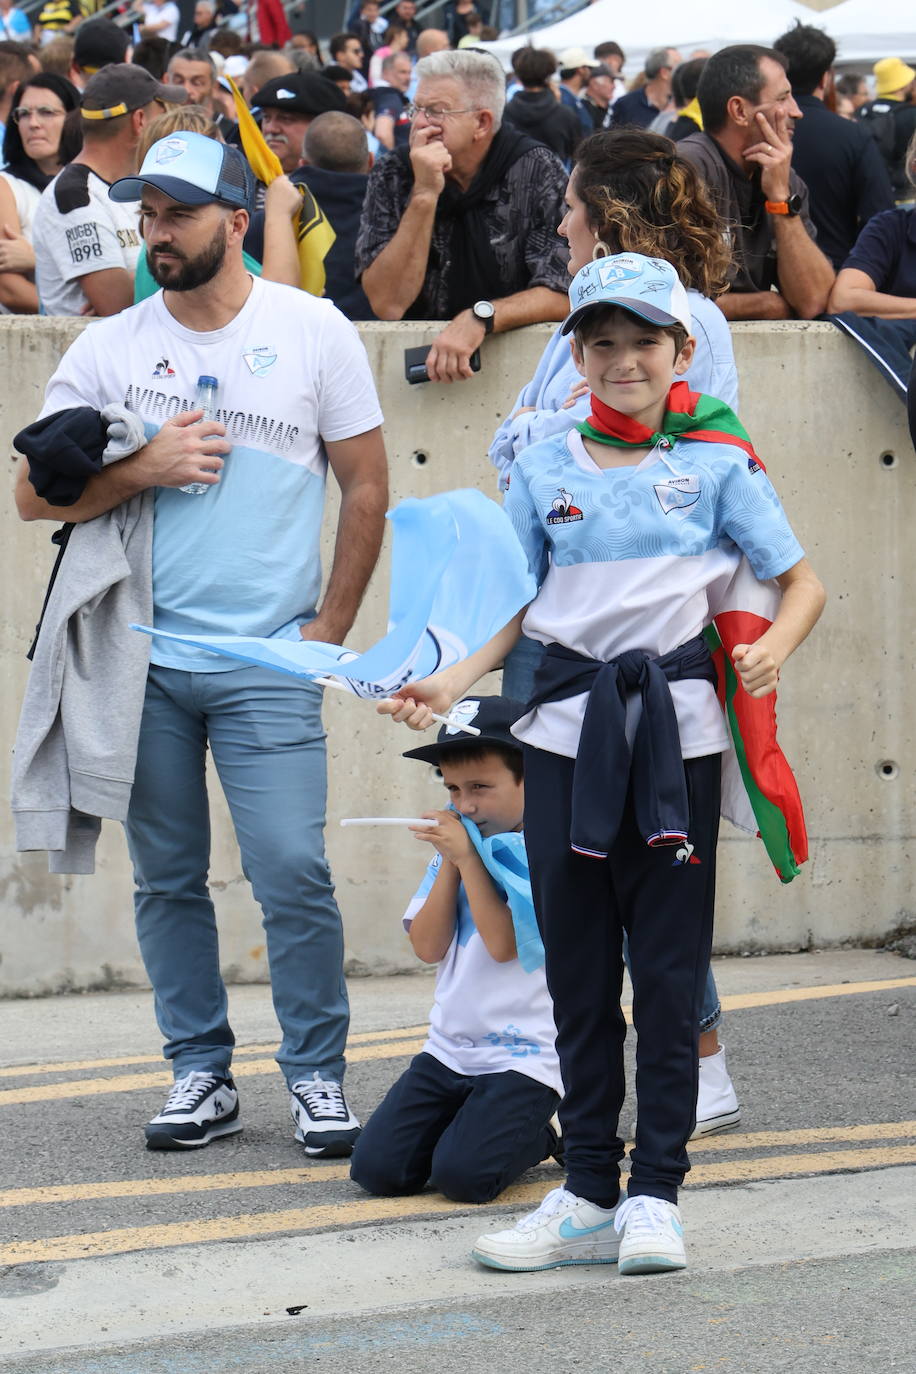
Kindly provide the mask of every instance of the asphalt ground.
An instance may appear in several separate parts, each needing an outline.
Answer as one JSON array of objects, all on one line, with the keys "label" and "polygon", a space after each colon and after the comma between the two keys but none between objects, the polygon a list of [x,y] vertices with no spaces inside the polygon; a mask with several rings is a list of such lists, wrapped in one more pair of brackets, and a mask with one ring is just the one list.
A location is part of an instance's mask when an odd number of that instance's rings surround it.
[{"label": "asphalt ground", "polygon": [[[727,1014],[722,1034],[744,1113],[738,1131],[693,1144],[691,1173],[682,1197],[690,1266],[682,1275],[620,1280],[613,1269],[580,1267],[534,1275],[501,1275],[479,1269],[466,1254],[477,1234],[528,1209],[563,1178],[553,1161],[531,1172],[491,1207],[459,1207],[430,1192],[413,1199],[371,1199],[349,1181],[346,1161],[307,1161],[295,1140],[282,1082],[272,1056],[278,1038],[266,987],[231,990],[244,1132],[187,1154],[147,1152],[141,1131],[167,1090],[148,993],[112,993],[0,1004],[0,1369],[45,1374],[194,1374],[198,1371],[337,1368],[463,1371],[471,1360],[509,1370],[605,1369],[618,1351],[630,1369],[650,1371],[859,1370],[864,1360],[915,1372],[916,1202],[916,964],[885,952],[844,952],[716,961]],[[422,976],[354,981],[347,1092],[356,1113],[367,1116],[422,1042],[432,980]]]}]

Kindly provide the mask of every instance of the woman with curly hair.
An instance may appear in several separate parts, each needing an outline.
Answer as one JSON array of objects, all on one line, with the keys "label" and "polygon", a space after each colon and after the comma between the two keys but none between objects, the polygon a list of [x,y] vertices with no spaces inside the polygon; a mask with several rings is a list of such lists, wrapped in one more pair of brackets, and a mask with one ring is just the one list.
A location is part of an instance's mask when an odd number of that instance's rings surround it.
[{"label": "woman with curly hair", "polygon": [[[670,261],[688,292],[697,347],[686,379],[693,390],[717,397],[737,409],[737,374],[728,325],[714,298],[725,290],[730,251],[719,216],[695,169],[667,138],[639,129],[597,132],[580,145],[566,192],[567,212],[558,229],[570,246],[569,273],[572,278],[590,259],[627,251]],[[499,428],[488,452],[505,488],[514,457],[529,444],[565,431],[588,414],[587,390],[573,363],[568,338],[561,336],[559,326],[544,352],[533,379],[523,388],[509,417]]]},{"label": "woman with curly hair", "polygon": [[[676,146],[667,138],[641,129],[599,132],[582,142],[566,191],[567,211],[558,229],[570,247],[569,273],[573,277],[589,260],[627,251],[664,260],[673,265],[687,291],[696,347],[693,361],[684,377],[692,390],[718,397],[735,410],[737,403],[737,375],[728,323],[714,301],[724,290],[731,255],[718,213],[692,165],[677,154]],[[569,341],[558,328],[546,348],[532,381],[524,388],[509,419],[499,428],[489,452],[505,488],[515,456],[534,442],[569,431],[590,412],[590,394],[572,360]],[[700,1019],[700,1066],[696,1121],[692,1139],[734,1128],[740,1120],[740,1108],[718,1037],[722,1009],[710,967]],[[502,693],[527,702],[531,698],[535,670],[543,654],[543,646],[523,636],[507,657],[503,671]]]}]

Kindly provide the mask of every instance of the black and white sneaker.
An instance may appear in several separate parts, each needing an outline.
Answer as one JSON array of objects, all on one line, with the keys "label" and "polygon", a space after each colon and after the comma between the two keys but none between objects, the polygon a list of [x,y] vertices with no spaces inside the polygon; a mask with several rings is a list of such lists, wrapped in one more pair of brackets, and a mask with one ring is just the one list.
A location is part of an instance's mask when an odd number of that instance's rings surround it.
[{"label": "black and white sneaker", "polygon": [[222,1078],[208,1072],[192,1071],[175,1082],[160,1113],[149,1122],[145,1129],[147,1149],[176,1150],[204,1146],[215,1138],[241,1131],[238,1095],[232,1078]]},{"label": "black and white sneaker", "polygon": [[341,1084],[334,1080],[323,1080],[316,1071],[312,1077],[295,1082],[290,1089],[290,1111],[296,1126],[295,1139],[302,1143],[306,1154],[315,1157],[344,1157],[350,1155],[360,1133],[360,1123],[349,1110]]}]

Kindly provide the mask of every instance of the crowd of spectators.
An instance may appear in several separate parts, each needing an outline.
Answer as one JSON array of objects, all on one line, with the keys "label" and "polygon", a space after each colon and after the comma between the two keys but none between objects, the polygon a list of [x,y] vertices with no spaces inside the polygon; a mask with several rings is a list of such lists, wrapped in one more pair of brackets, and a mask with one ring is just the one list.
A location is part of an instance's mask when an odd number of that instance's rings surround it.
[{"label": "crowd of spectators", "polygon": [[[916,310],[909,295],[911,142],[916,134],[916,71],[899,56],[880,59],[871,74],[836,73],[836,46],[824,29],[798,23],[768,48],[746,45],[684,55],[662,43],[647,53],[640,74],[627,81],[626,53],[612,40],[555,54],[531,41],[515,51],[509,76],[479,42],[490,36],[472,0],[450,0],[436,29],[419,22],[415,0],[401,0],[383,13],[377,0],[354,4],[347,25],[323,46],[311,33],[295,33],[282,45],[246,41],[248,18],[232,0],[199,0],[188,25],[172,0],[147,0],[139,29],[84,15],[77,0],[51,0],[27,14],[9,0],[0,0],[0,311],[109,314],[131,301],[140,243],[132,206],[112,208],[104,184],[134,169],[144,125],[170,107],[226,142],[240,142],[230,78],[237,84],[288,178],[312,192],[338,236],[327,265],[327,293],[354,319],[434,318],[445,322],[430,356],[429,377],[450,382],[470,375],[471,359],[489,333],[564,316],[567,248],[556,232],[578,146],[592,132],[644,129],[672,140],[697,170],[716,207],[730,258],[726,286],[716,301],[727,318],[743,320],[867,316],[880,347],[909,349]],[[260,184],[246,251],[259,264],[265,251],[265,187]]]}]

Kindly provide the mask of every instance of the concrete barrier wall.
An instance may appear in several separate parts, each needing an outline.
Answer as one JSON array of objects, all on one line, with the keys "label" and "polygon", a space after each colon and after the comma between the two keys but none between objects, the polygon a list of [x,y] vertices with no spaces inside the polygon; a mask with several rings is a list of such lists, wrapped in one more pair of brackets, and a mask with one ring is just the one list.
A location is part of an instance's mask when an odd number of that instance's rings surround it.
[{"label": "concrete barrier wall", "polygon": [[[758,843],[727,832],[722,838],[716,944],[721,951],[782,949],[876,939],[913,919],[913,729],[908,709],[914,623],[912,531],[916,528],[916,464],[899,402],[848,341],[829,325],[813,324],[736,325],[733,331],[742,384],[742,414],[810,557],[829,588],[830,604],[814,637],[794,658],[781,688],[781,737],[798,776],[808,814],[812,862],[789,888],[779,886]],[[26,670],[24,658],[52,559],[49,525],[19,523],[12,500],[12,463],[0,519],[2,583],[0,618],[0,730],[4,739],[0,825],[0,995],[24,995],[144,982],[133,936],[130,874],[120,827],[106,823],[94,877],[51,877],[41,856],[14,854],[8,808],[8,763]],[[400,758],[407,733],[377,718],[369,705],[331,694],[326,707],[330,764],[329,850],[345,921],[349,971],[369,974],[415,968],[398,919],[423,870],[426,851],[400,832],[340,830],[339,817],[374,812],[412,814],[440,802],[441,786],[428,769]],[[361,326],[382,397],[394,500],[468,485],[495,492],[494,474],[485,457],[489,436],[534,367],[549,331],[540,327],[488,341],[482,374],[462,386],[408,388],[403,379],[403,348],[428,341],[433,332],[414,325]],[[81,325],[71,321],[0,318],[1,442],[8,453],[10,436],[37,413],[47,377]],[[234,981],[264,980],[267,968],[259,915],[243,879],[225,806],[215,785],[212,888],[218,908],[225,973]],[[350,642],[365,645],[384,632],[388,563],[383,559]],[[335,504],[331,499],[327,529],[333,531]]]}]

